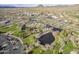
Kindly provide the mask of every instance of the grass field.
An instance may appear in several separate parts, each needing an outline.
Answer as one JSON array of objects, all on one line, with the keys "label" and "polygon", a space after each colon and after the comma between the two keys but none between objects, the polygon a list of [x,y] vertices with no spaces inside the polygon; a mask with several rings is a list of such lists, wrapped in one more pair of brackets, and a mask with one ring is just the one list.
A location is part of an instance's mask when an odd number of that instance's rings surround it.
[{"label": "grass field", "polygon": [[[26,54],[31,54],[29,53],[34,54],[66,54],[75,53],[79,53],[79,5],[73,5],[69,6],[56,6],[52,7],[54,6],[46,7],[39,7],[23,8],[0,8],[0,34],[4,34],[8,33],[8,35],[13,35],[20,38],[23,42],[24,50]],[[55,35],[53,34],[54,38],[55,37],[55,41],[50,44],[47,44],[43,45],[40,43],[42,42],[37,39],[42,36],[48,32],[53,32],[54,34],[54,32],[57,34]],[[56,31],[52,31],[53,27],[54,28],[62,29],[62,31],[56,30]],[[52,37],[51,39],[53,39]]]}]

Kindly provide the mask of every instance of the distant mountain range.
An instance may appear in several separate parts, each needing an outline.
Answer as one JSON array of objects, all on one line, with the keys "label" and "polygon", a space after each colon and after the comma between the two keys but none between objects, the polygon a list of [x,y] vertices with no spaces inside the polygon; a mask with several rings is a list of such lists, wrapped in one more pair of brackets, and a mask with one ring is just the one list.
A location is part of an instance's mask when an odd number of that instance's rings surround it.
[{"label": "distant mountain range", "polygon": [[44,5],[40,4],[41,5],[35,4],[0,4],[0,8],[17,8],[21,7],[19,8],[23,7],[21,8],[26,7],[53,7],[53,6],[58,7],[62,7],[75,6],[79,6],[79,4],[73,5],[50,5],[52,4],[48,5]]},{"label": "distant mountain range", "polygon": [[3,7],[1,4],[0,8],[15,8],[15,6],[7,6],[3,5]]},{"label": "distant mountain range", "polygon": [[39,5],[34,4],[0,4],[0,8],[13,8],[24,7],[35,7]]}]

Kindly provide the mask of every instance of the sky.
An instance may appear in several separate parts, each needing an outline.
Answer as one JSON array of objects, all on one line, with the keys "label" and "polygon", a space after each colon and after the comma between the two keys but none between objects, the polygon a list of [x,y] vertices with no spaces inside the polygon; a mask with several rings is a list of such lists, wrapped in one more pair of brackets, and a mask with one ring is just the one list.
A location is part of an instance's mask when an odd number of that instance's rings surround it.
[{"label": "sky", "polygon": [[0,5],[4,5],[9,6],[7,5],[12,6],[17,6],[15,7],[19,6],[21,7],[25,6],[23,7],[27,6],[28,7],[33,6],[31,7],[36,6],[39,4],[44,4],[45,6],[58,5],[68,5],[75,4],[79,4],[79,0],[1,0],[0,3]]},{"label": "sky", "polygon": [[79,0],[0,0],[0,4],[79,4]]}]

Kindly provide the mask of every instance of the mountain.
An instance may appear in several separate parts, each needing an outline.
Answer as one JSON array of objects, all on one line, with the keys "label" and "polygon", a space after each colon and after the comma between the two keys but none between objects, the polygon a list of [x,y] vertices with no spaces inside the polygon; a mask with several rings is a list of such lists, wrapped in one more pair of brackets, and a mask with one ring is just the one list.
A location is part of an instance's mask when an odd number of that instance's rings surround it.
[{"label": "mountain", "polygon": [[79,4],[69,5],[58,5],[46,4],[0,4],[0,8],[17,8],[21,7],[19,8],[28,7],[64,7],[75,6],[79,6]]},{"label": "mountain", "polygon": [[0,4],[0,8],[13,8],[24,7],[36,7],[38,5],[34,4]]},{"label": "mountain", "polygon": [[0,4],[0,8],[14,8],[17,7],[11,4]]}]

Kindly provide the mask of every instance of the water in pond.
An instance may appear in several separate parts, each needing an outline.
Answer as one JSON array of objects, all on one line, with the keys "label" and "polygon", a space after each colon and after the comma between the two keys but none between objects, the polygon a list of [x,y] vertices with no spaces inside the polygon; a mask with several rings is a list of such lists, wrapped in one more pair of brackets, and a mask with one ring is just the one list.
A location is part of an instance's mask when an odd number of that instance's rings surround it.
[{"label": "water in pond", "polygon": [[37,39],[41,42],[39,43],[43,45],[48,44],[52,44],[50,43],[54,42],[55,38],[52,34],[51,32],[43,35],[39,38]]}]

